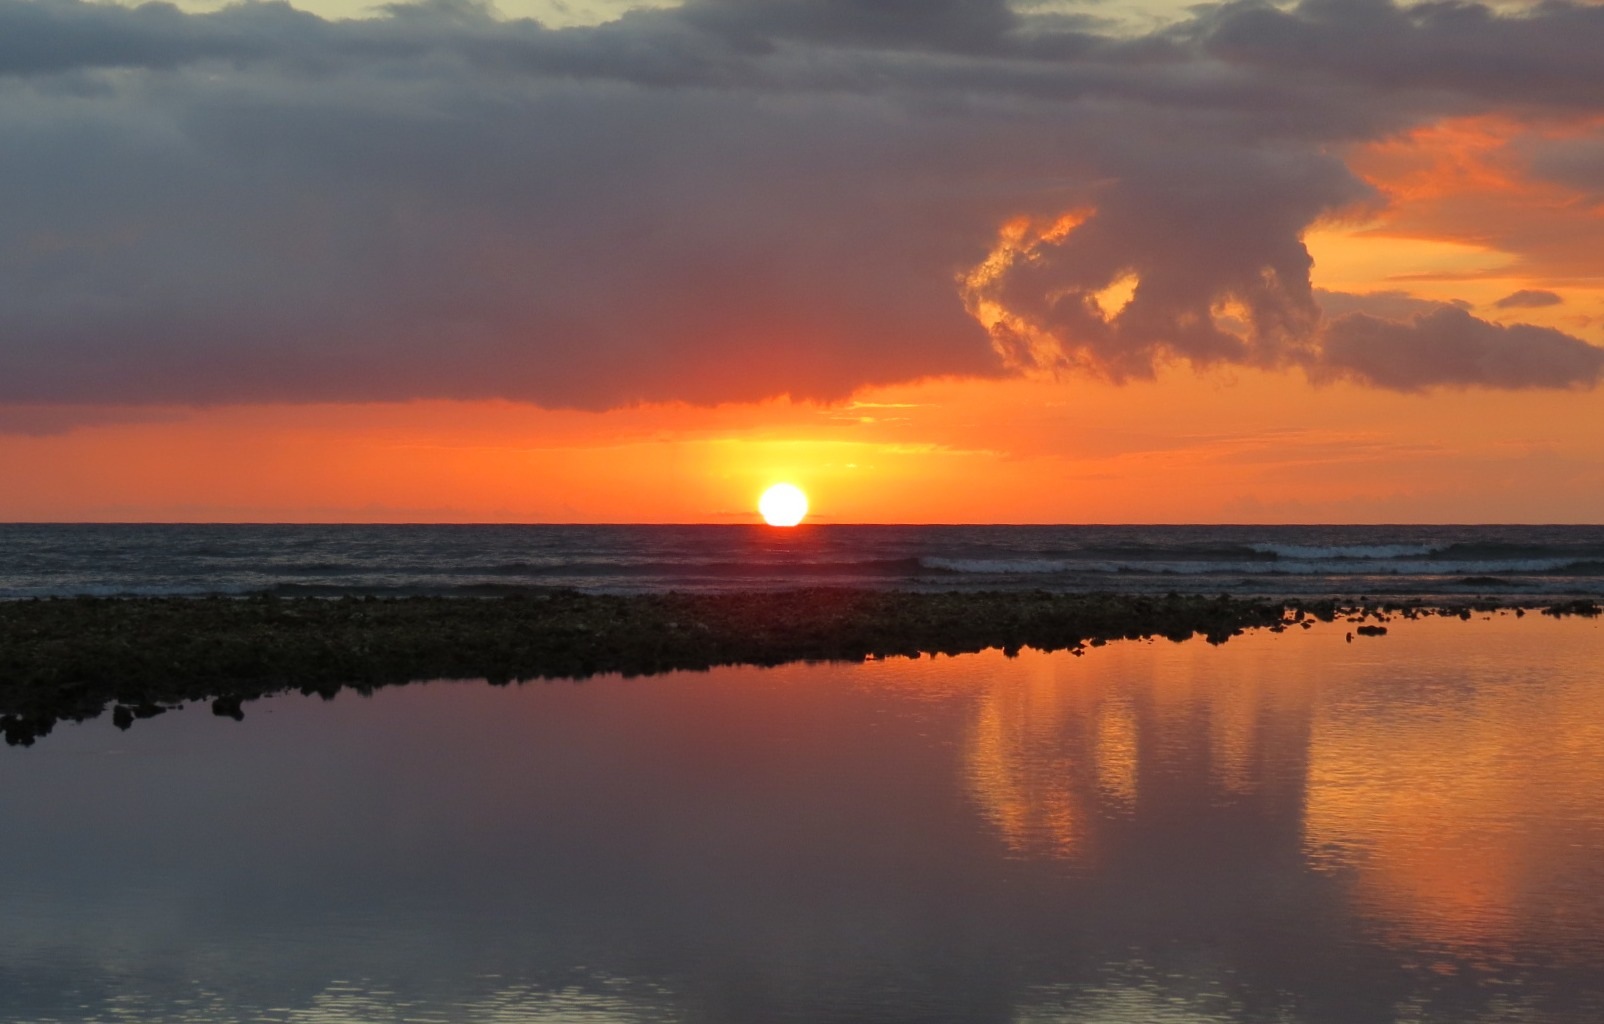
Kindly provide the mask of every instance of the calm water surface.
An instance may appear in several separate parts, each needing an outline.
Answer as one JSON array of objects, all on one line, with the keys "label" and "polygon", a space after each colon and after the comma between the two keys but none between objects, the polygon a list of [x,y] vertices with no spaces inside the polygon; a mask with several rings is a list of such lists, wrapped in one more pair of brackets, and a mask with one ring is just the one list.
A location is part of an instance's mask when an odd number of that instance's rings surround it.
[{"label": "calm water surface", "polygon": [[1589,1022],[1604,1020],[1604,626],[1530,617],[1395,623],[1389,637],[1345,642],[1346,624],[1207,644],[1114,644],[1077,657],[1031,654],[758,669],[496,688],[476,682],[433,683],[332,700],[286,696],[250,705],[241,725],[192,708],[116,731],[104,717],[0,755],[0,1021],[319,1021],[614,1022],[636,1021]]}]

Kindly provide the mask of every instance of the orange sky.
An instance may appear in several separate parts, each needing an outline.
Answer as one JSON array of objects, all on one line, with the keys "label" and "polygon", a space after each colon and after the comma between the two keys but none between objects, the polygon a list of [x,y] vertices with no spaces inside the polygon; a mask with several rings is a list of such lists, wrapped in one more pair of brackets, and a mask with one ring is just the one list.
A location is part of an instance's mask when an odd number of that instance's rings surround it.
[{"label": "orange sky", "polygon": [[1238,370],[1200,375],[1177,369],[1156,381],[1116,386],[1088,380],[938,381],[874,390],[842,405],[649,406],[603,413],[557,412],[504,402],[229,407],[140,413],[140,421],[89,426],[49,436],[0,436],[0,476],[23,484],[0,491],[0,518],[19,521],[753,522],[758,494],[774,480],[793,480],[810,494],[816,522],[1055,522],[1598,521],[1604,517],[1604,406],[1595,392],[1447,392],[1415,396],[1339,384],[1316,387],[1290,375]]},{"label": "orange sky", "polygon": [[[1169,362],[1154,379],[1117,383],[1075,370],[983,378],[944,377],[862,389],[835,403],[774,400],[707,406],[661,402],[591,413],[500,400],[0,408],[0,521],[754,522],[757,495],[773,481],[790,480],[810,493],[815,522],[1604,522],[1604,398],[1594,389],[1502,390],[1437,386],[1409,393],[1344,381],[1312,382],[1302,371]],[[1417,299],[1458,303],[1485,321],[1552,327],[1595,346],[1604,343],[1604,209],[1595,193],[1533,172],[1534,152],[1597,135],[1601,122],[1590,114],[1528,119],[1492,114],[1438,122],[1343,151],[1345,164],[1377,191],[1376,201],[1305,233],[1315,287],[1349,293],[1398,292]],[[1499,306],[1497,300],[1524,289],[1556,294],[1549,305]]]}]

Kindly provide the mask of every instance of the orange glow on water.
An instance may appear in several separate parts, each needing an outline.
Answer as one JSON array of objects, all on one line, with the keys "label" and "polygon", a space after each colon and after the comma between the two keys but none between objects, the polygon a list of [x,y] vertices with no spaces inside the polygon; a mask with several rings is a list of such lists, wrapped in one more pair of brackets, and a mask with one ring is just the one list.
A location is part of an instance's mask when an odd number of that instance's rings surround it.
[{"label": "orange glow on water", "polygon": [[1026,653],[1010,663],[993,654],[990,670],[970,674],[980,682],[964,752],[966,789],[1004,846],[1015,856],[1069,861],[1089,870],[1119,854],[1115,820],[1148,817],[1202,802],[1255,807],[1257,815],[1298,825],[1282,837],[1310,869],[1340,881],[1354,912],[1399,948],[1430,948],[1455,959],[1484,960],[1520,943],[1551,940],[1550,932],[1604,920],[1595,852],[1604,834],[1604,692],[1597,667],[1602,631],[1594,624],[1503,617],[1468,623],[1446,618],[1393,624],[1390,636],[1364,646],[1344,644],[1340,625],[1281,636],[1255,632],[1223,646],[1121,643],[1090,651],[1084,658]]},{"label": "orange glow on water", "polygon": [[[1476,643],[1503,643],[1511,648],[1489,679],[1520,673],[1520,664],[1542,665],[1545,642],[1561,652],[1566,670],[1541,669],[1521,684],[1519,698],[1511,699],[1508,687],[1482,687],[1473,673],[1441,700],[1413,705],[1388,696],[1394,685],[1380,675],[1358,684],[1323,708],[1312,724],[1306,842],[1311,858],[1336,873],[1354,873],[1354,901],[1401,942],[1426,944],[1472,956],[1496,950],[1548,922],[1599,912],[1595,843],[1582,844],[1555,829],[1551,809],[1590,822],[1595,839],[1604,839],[1604,693],[1596,673],[1584,670],[1599,641],[1596,627],[1519,622],[1509,617],[1455,629],[1451,623],[1432,623],[1425,644],[1436,645],[1443,663],[1451,663],[1450,645],[1474,628]],[[1578,888],[1560,901],[1540,880],[1570,878]]]}]

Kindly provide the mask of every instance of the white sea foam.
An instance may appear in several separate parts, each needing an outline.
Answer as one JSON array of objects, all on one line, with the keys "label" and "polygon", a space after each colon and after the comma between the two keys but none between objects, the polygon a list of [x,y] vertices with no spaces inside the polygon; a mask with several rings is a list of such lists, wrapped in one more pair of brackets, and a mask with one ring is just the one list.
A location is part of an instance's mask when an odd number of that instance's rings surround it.
[{"label": "white sea foam", "polygon": [[1572,558],[1449,561],[1408,558],[1392,555],[1369,556],[1349,555],[1334,566],[1335,559],[1300,559],[1286,556],[1273,560],[1194,560],[1110,562],[1075,561],[1047,559],[960,559],[929,557],[918,559],[926,569],[965,574],[1000,576],[1074,573],[1092,575],[1117,573],[1192,576],[1221,575],[1255,576],[1264,575],[1309,576],[1389,575],[1450,576],[1501,574],[1541,574],[1569,568],[1576,563]]},{"label": "white sea foam", "polygon": [[263,592],[284,595],[405,594],[494,595],[530,588],[570,587],[594,592],[712,591],[832,586],[1151,592],[1338,593],[1366,590],[1417,593],[1461,586],[1460,577],[1494,576],[1528,590],[1546,585],[1581,594],[1604,590],[1604,527],[1171,527],[823,526],[791,533],[736,526],[563,526],[475,527],[42,525],[0,524],[0,600],[82,594],[230,594]]},{"label": "white sea foam", "polygon": [[1280,558],[1304,560],[1374,560],[1425,557],[1445,549],[1441,546],[1418,544],[1348,545],[1305,545],[1270,543],[1256,543],[1248,545],[1251,550],[1264,554],[1273,554]]},{"label": "white sea foam", "polygon": [[1070,571],[1112,571],[1112,568],[1102,563],[1091,563],[1046,559],[963,559],[932,557],[918,559],[925,568],[962,573],[999,575],[1008,574],[1046,574]]}]

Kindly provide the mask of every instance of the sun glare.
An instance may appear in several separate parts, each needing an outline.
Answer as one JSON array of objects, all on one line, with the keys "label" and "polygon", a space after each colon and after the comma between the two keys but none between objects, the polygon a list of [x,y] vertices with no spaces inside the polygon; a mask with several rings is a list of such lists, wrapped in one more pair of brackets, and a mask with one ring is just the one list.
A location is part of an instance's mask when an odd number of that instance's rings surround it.
[{"label": "sun glare", "polygon": [[801,522],[808,510],[808,499],[800,489],[790,483],[780,483],[772,486],[762,494],[758,505],[760,513],[767,524],[779,527],[792,527]]}]

